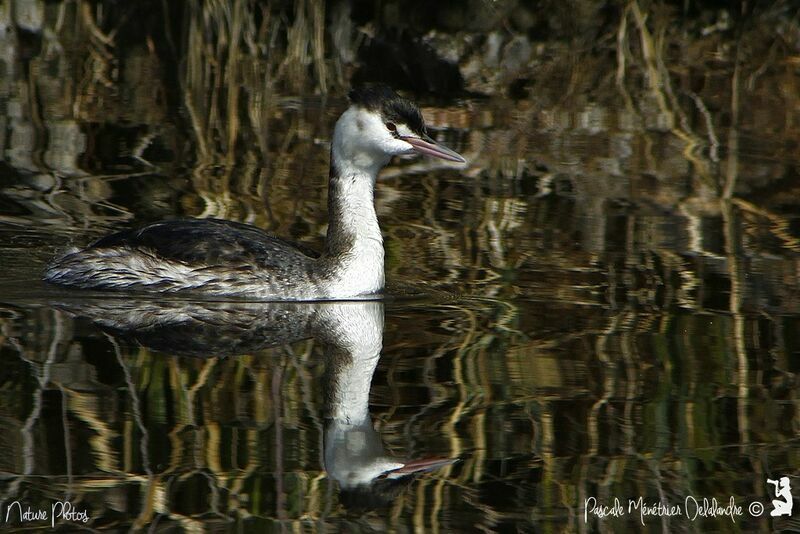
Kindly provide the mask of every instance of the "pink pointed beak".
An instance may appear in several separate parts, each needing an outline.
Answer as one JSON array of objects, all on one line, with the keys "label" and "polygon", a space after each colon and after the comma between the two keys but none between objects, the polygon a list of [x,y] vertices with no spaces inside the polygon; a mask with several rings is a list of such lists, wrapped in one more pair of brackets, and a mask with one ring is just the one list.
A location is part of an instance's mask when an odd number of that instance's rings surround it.
[{"label": "pink pointed beak", "polygon": [[443,145],[438,143],[428,136],[424,135],[420,137],[410,136],[401,136],[400,139],[412,145],[414,151],[418,153],[458,163],[466,163],[466,159],[459,154]]},{"label": "pink pointed beak", "polygon": [[426,458],[407,462],[401,467],[386,473],[388,479],[399,478],[413,474],[431,471],[456,463],[459,459],[441,458]]}]

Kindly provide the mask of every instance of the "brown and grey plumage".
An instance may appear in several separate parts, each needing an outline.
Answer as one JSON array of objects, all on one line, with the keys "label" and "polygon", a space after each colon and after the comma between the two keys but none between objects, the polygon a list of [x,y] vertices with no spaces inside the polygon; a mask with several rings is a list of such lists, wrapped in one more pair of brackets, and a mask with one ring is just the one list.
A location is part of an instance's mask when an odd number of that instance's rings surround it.
[{"label": "brown and grey plumage", "polygon": [[54,284],[87,289],[143,291],[165,293],[192,291],[210,295],[234,295],[265,299],[288,300],[346,299],[379,294],[384,286],[383,243],[374,208],[374,186],[379,171],[393,156],[415,152],[455,162],[465,162],[460,155],[432,140],[427,134],[422,115],[414,104],[382,85],[371,85],[350,91],[351,105],[337,121],[332,142],[328,208],[329,222],[325,248],[321,254],[248,225],[213,219],[191,219],[159,222],[139,229],[120,232],[101,239],[84,249],[71,251],[53,261],[46,269],[43,279]]}]

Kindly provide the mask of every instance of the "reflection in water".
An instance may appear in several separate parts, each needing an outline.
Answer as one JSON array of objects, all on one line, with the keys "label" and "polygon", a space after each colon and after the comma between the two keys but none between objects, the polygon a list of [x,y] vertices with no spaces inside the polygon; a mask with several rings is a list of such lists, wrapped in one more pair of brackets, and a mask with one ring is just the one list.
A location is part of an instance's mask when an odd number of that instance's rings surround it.
[{"label": "reflection in water", "polygon": [[[12,302],[0,306],[3,337],[0,383],[7,453],[1,457],[7,477],[0,486],[4,500],[24,495],[33,505],[67,497],[91,512],[94,526],[234,523],[245,528],[318,523],[334,529],[374,523],[389,528],[468,530],[476,524],[524,530],[535,522],[575,530],[585,523],[578,511],[589,496],[605,503],[640,495],[649,501],[682,502],[687,495],[771,502],[765,478],[793,477],[797,427],[794,372],[781,354],[797,350],[792,317],[744,316],[740,327],[726,313],[648,312],[629,307],[612,313],[574,304],[481,302],[384,304],[377,302],[308,305],[288,304],[157,302],[108,298],[78,301],[56,296],[57,307]],[[423,458],[408,470],[442,467],[411,484],[394,478],[407,472],[393,458]],[[741,328],[749,373],[740,370],[728,332]],[[374,357],[381,348],[382,308],[387,306],[383,357]],[[607,523],[621,528],[638,524],[630,516]],[[654,525],[668,529],[685,523],[664,518]],[[697,524],[723,526],[724,518]],[[268,348],[264,345],[291,340],[293,344]],[[451,466],[439,458],[463,458]],[[390,508],[366,513],[365,506]],[[180,355],[152,354],[151,348]]]},{"label": "reflection in water", "polygon": [[325,467],[329,474],[338,481],[343,490],[342,500],[350,506],[363,507],[388,505],[390,497],[396,494],[410,475],[450,464],[450,459],[427,459],[411,461],[402,461],[387,454],[379,435],[375,430],[368,410],[370,386],[380,355],[383,335],[383,304],[371,303],[327,306],[319,316],[319,325],[327,340],[325,349],[327,370],[327,407],[329,420],[325,432]]},{"label": "reflection in water", "polygon": [[216,358],[258,351],[271,346],[288,344],[312,337],[323,345],[325,372],[321,387],[326,391],[325,400],[326,423],[324,453],[326,471],[342,488],[342,502],[349,506],[363,509],[386,506],[412,475],[449,465],[454,460],[435,458],[407,461],[388,455],[369,414],[370,384],[381,354],[383,335],[383,303],[379,301],[312,304],[266,303],[197,303],[177,301],[158,302],[114,299],[106,300],[63,303],[57,307],[88,318],[115,336],[165,353],[204,358]]}]

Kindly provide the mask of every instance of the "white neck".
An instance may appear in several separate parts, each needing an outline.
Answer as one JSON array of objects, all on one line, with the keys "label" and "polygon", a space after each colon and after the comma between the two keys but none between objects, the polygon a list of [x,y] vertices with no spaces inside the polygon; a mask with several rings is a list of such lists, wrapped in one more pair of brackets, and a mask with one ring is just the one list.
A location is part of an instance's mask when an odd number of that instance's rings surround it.
[{"label": "white neck", "polygon": [[342,115],[336,126],[331,152],[331,173],[329,185],[329,224],[326,243],[325,256],[334,261],[329,288],[329,297],[344,297],[377,293],[384,288],[384,254],[383,241],[374,205],[374,189],[378,171],[389,161],[389,156],[380,151],[370,150],[359,144],[359,110],[351,108]]}]

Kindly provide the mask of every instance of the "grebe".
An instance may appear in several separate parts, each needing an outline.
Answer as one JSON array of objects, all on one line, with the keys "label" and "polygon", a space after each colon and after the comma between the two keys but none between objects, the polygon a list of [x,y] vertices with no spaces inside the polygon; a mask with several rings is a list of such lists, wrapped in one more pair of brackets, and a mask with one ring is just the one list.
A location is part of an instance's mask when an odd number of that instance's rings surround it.
[{"label": "grebe", "polygon": [[158,222],[138,229],[124,231],[102,238],[82,250],[72,250],[54,261],[46,268],[44,279],[53,284],[88,289],[145,291],[163,293],[194,291],[209,295],[234,295],[277,300],[301,300],[344,299],[379,294],[384,288],[384,253],[382,237],[374,207],[374,188],[378,173],[394,155],[417,153],[464,164],[465,158],[428,137],[420,109],[385,86],[376,84],[354,89],[349,94],[351,105],[337,121],[332,140],[328,200],[329,222],[324,251],[318,254],[307,248],[268,234],[253,226],[216,219],[193,219]]}]

